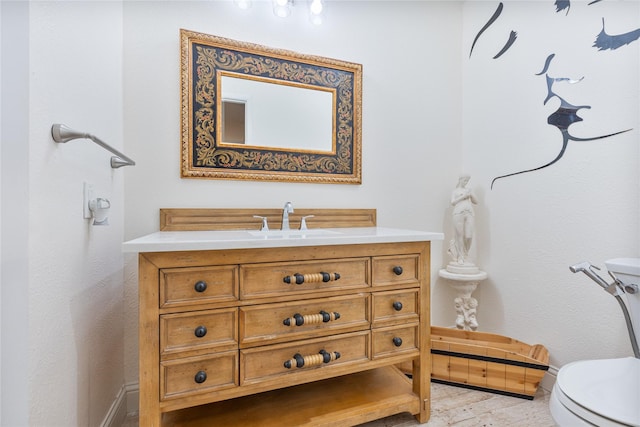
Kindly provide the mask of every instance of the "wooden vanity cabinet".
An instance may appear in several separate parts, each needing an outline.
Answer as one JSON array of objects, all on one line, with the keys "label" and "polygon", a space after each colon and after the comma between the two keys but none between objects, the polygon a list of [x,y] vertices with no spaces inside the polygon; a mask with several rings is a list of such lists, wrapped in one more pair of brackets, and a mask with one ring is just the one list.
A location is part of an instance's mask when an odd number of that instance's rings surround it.
[{"label": "wooden vanity cabinet", "polygon": [[[144,252],[139,254],[139,312],[140,426],[166,426],[258,425],[265,426],[332,425],[354,425],[402,412],[413,413],[420,422],[428,421],[430,408],[429,295],[429,242],[421,242],[169,252]],[[403,374],[395,365],[413,363],[412,380]]]}]

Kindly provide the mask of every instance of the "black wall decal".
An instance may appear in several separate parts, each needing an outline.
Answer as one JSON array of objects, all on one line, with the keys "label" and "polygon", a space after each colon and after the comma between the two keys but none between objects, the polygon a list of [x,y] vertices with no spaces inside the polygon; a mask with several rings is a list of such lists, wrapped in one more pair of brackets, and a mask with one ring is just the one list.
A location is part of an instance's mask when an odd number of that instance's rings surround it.
[{"label": "black wall decal", "polygon": [[470,58],[473,51],[475,45],[478,39],[483,32],[490,26],[495,22],[502,12],[503,8],[503,4],[504,3],[500,2],[496,10],[489,20],[481,29],[476,36],[472,44],[469,56]]},{"label": "black wall decal", "polygon": [[605,28],[604,17],[602,20],[602,30],[598,35],[592,47],[597,47],[600,51],[609,49],[614,50],[631,43],[639,39],[640,37],[640,29],[635,30],[627,33],[616,35],[609,35],[605,32]]},{"label": "black wall decal", "polygon": [[509,38],[506,43],[504,47],[493,57],[493,59],[497,59],[498,58],[508,50],[513,44],[516,40],[517,36],[517,34],[515,31],[511,31]]},{"label": "black wall decal", "polygon": [[[571,5],[571,4],[570,0],[556,0],[555,2],[556,8],[556,12],[561,12],[561,11],[566,9],[566,12],[567,16]],[[586,4],[589,6],[599,2],[603,0],[594,0]]]},{"label": "black wall decal", "polygon": [[547,72],[550,65],[551,61],[555,56],[555,54],[551,54],[546,58],[544,66],[541,72],[539,73],[534,74],[536,75],[541,75],[546,73]]},{"label": "black wall decal", "polygon": [[556,8],[556,12],[560,12],[566,9],[566,14],[568,14],[571,5],[569,0],[556,0],[555,2]]},{"label": "black wall decal", "polygon": [[568,129],[571,124],[584,120],[578,116],[579,110],[592,108],[588,105],[576,106],[571,104],[554,92],[553,85],[558,82],[565,82],[572,84],[581,82],[583,78],[578,79],[562,78],[553,78],[546,74],[552,60],[556,54],[551,54],[547,58],[542,72],[535,75],[545,74],[548,92],[543,104],[545,104],[552,98],[557,97],[561,103],[560,107],[548,117],[547,123],[558,128],[562,135],[562,146],[558,155],[551,161],[543,165],[534,168],[511,173],[493,178],[491,185],[491,190],[495,182],[499,179],[509,177],[520,174],[536,171],[552,165],[561,159],[565,152],[569,141],[589,141],[606,138],[632,130],[629,129],[605,135],[587,138],[575,137],[569,133]]}]

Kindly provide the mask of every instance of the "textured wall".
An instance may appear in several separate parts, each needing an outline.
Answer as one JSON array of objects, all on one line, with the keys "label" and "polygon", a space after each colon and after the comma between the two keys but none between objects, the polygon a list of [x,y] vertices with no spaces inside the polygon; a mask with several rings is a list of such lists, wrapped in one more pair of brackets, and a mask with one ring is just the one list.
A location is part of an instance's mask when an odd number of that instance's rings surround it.
[{"label": "textured wall", "polygon": [[[52,123],[64,123],[73,128],[96,135],[109,144],[123,149],[122,68],[122,4],[118,2],[31,2],[29,10],[29,93],[22,96],[29,96],[29,162],[28,167],[29,191],[29,281],[21,284],[29,288],[29,355],[24,360],[23,380],[29,381],[29,426],[99,425],[122,386],[124,365],[123,324],[123,258],[120,247],[123,237],[124,199],[124,169],[112,170],[109,165],[110,153],[88,140],[76,140],[63,144],[54,144],[50,132]],[[82,212],[83,181],[94,183],[96,195],[110,199],[112,206],[107,227],[91,227]]]},{"label": "textured wall", "polygon": [[[549,348],[552,364],[559,366],[577,359],[615,357],[632,355],[622,312],[615,300],[585,276],[570,273],[568,265],[587,260],[603,268],[605,259],[640,255],[640,171],[639,59],[640,45],[638,41],[616,50],[597,51],[592,45],[605,20],[608,34],[624,33],[640,28],[640,3],[632,1],[588,3],[572,2],[569,12],[556,13],[552,2],[504,2],[503,14],[478,40],[471,59],[468,52],[474,37],[496,9],[496,2],[467,2],[464,9],[462,54],[464,135],[462,148],[464,166],[471,174],[481,201],[478,210],[478,259],[490,276],[478,292],[480,306],[478,318],[482,329],[505,334],[531,343],[540,342]],[[552,89],[572,104],[592,106],[579,112],[584,121],[570,125],[569,132],[574,136],[587,138],[632,128],[631,132],[595,141],[570,141],[563,158],[549,168],[496,181],[492,191],[489,184],[495,176],[542,165],[556,157],[562,146],[561,132],[546,120],[561,105],[556,97],[543,104],[548,92],[544,76],[538,76],[548,55],[556,54],[547,73],[553,77],[585,78],[578,84],[556,83]],[[518,31],[518,40],[500,59],[492,59],[506,41],[511,30]]]}]

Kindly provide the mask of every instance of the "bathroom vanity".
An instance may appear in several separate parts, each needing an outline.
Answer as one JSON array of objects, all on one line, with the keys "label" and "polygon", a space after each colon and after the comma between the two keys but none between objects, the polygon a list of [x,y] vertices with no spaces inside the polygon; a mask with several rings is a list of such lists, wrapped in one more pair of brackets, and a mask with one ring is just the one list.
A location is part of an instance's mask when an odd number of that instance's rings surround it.
[{"label": "bathroom vanity", "polygon": [[[124,251],[138,253],[139,285],[139,372],[140,392],[139,417],[141,426],[282,425],[354,425],[405,411],[415,415],[420,422],[427,422],[430,409],[430,313],[429,309],[430,241],[442,239],[442,234],[374,227],[339,227],[302,230],[260,232],[258,222],[254,230],[232,230],[213,220],[221,230],[202,230],[202,216],[188,217],[175,231],[162,231],[124,243]],[[337,224],[333,219],[315,210],[315,224]],[[207,210],[207,216],[228,216],[224,210]],[[411,365],[411,379],[396,367]],[[241,212],[242,221],[257,221],[247,212]],[[164,217],[160,228],[173,230]],[[252,210],[263,216],[270,213]]]}]

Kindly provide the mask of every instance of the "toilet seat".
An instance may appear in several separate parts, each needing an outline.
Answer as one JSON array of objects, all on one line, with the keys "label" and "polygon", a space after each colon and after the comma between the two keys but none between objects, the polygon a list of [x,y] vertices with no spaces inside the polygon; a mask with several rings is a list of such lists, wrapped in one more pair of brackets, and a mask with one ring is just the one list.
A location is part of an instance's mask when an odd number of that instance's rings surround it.
[{"label": "toilet seat", "polygon": [[[575,425],[581,419],[596,426],[629,426],[640,427],[640,359],[630,357],[618,359],[592,360],[574,362],[565,366],[559,371],[552,395],[556,412],[561,410],[558,403],[577,417]],[[558,423],[564,422],[557,418]]]}]

